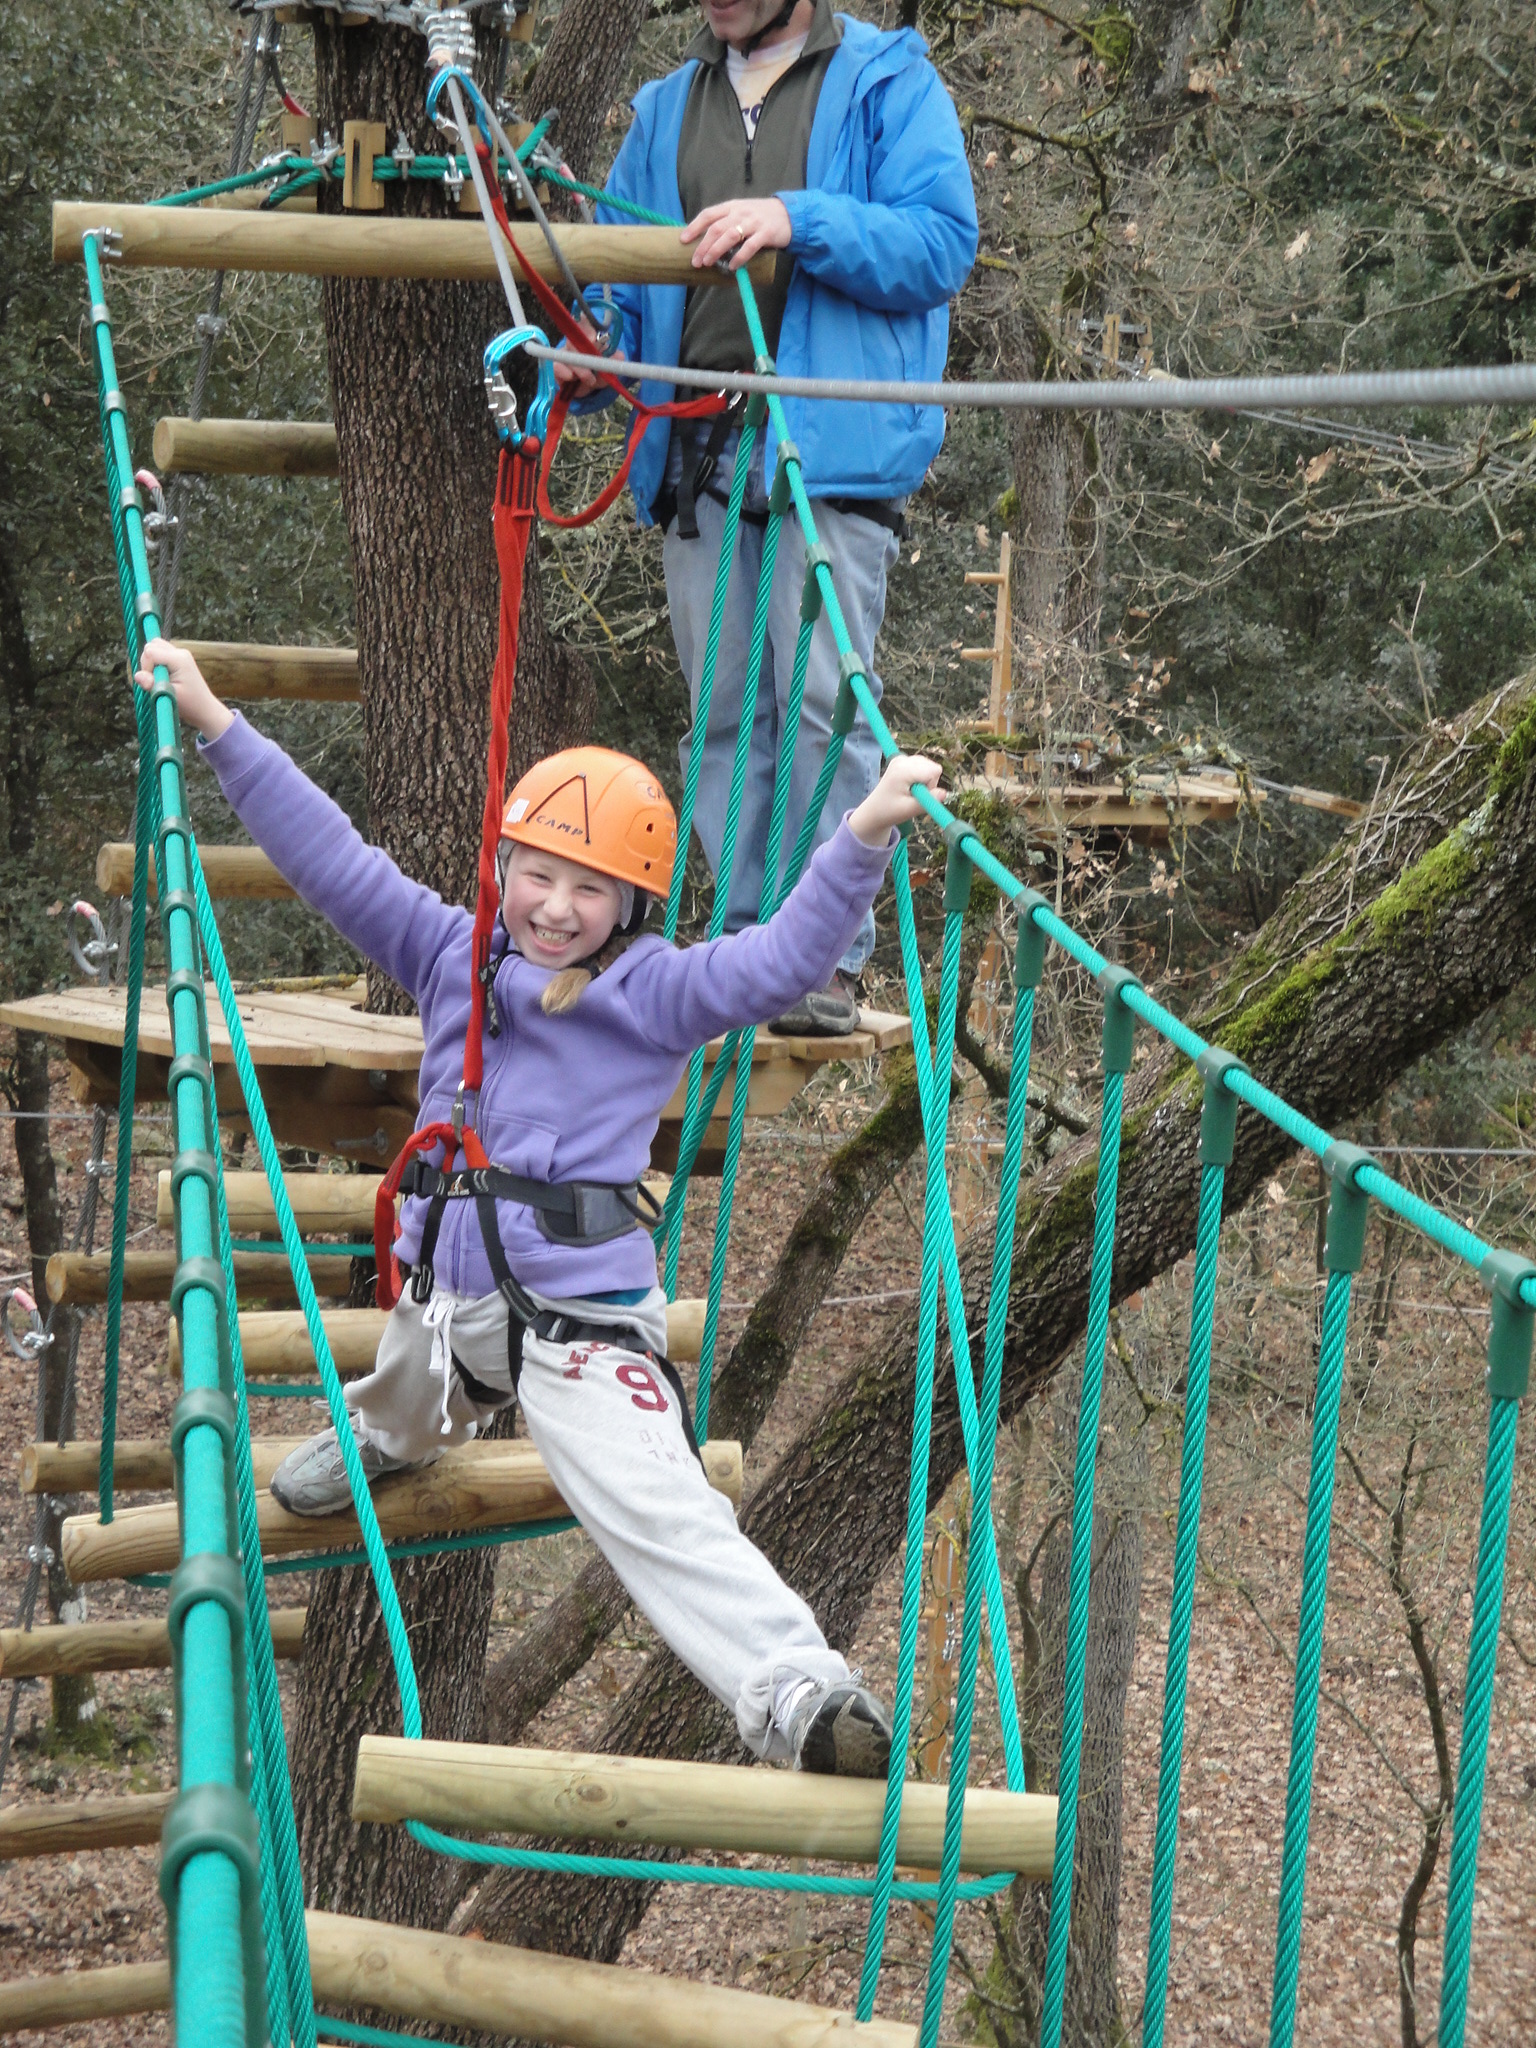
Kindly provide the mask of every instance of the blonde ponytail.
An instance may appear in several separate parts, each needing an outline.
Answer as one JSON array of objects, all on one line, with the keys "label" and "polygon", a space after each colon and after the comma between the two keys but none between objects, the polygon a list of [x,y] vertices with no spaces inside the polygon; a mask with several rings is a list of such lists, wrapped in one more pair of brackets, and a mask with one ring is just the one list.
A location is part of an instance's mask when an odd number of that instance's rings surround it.
[{"label": "blonde ponytail", "polygon": [[565,1015],[574,1008],[581,995],[592,979],[592,974],[587,968],[578,966],[559,971],[551,980],[540,996],[540,1007],[547,1016]]}]

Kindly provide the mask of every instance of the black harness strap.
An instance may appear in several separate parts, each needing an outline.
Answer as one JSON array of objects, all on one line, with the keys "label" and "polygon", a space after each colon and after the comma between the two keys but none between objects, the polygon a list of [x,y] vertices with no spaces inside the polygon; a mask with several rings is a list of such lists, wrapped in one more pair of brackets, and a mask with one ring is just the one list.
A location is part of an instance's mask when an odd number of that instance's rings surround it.
[{"label": "black harness strap", "polygon": [[740,421],[745,403],[734,397],[730,404],[712,418],[700,453],[700,428],[692,422],[674,429],[681,435],[683,454],[676,499],[678,538],[692,540],[700,538],[697,516],[697,497],[706,493],[716,470],[727,436]]}]

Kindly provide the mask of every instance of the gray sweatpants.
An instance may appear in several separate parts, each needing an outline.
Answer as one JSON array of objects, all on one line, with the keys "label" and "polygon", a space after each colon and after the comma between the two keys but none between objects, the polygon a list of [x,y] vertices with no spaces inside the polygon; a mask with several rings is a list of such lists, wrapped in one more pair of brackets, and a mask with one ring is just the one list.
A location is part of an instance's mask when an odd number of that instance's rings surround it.
[{"label": "gray sweatpants", "polygon": [[[784,1681],[801,1677],[836,1681],[848,1676],[847,1660],[828,1646],[810,1610],[739,1529],[730,1500],[710,1487],[688,1443],[677,1392],[645,1353],[616,1343],[558,1344],[527,1335],[516,1393],[529,1434],[561,1494],[651,1625],[714,1696],[733,1709],[743,1741],[758,1757],[786,1761],[789,1752],[771,1716],[775,1694]],[[467,1300],[437,1291],[424,1307],[403,1296],[389,1318],[373,1372],[345,1390],[359,1432],[393,1457],[420,1462],[474,1437],[478,1427],[513,1397],[508,1369],[506,1304],[498,1294]],[[593,1323],[622,1318],[664,1354],[666,1302],[658,1288],[635,1308],[535,1299]],[[472,1400],[455,1365],[500,1397],[491,1405]]]}]

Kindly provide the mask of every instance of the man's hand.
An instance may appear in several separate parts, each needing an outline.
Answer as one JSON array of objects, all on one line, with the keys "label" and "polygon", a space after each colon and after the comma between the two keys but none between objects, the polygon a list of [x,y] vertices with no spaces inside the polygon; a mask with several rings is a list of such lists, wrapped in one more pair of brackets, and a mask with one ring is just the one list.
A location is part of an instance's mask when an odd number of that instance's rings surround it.
[{"label": "man's hand", "polygon": [[694,268],[706,268],[726,260],[734,271],[764,249],[784,249],[790,246],[792,231],[788,210],[777,197],[758,200],[738,199],[707,206],[680,233],[682,244],[699,241],[692,258]]},{"label": "man's hand", "polygon": [[[599,379],[592,371],[582,367],[580,354],[573,350],[567,359],[555,361],[551,366],[558,385],[571,387],[573,399],[585,398],[598,388]],[[584,332],[596,346],[600,346],[600,338],[596,328],[591,321],[584,319],[580,323]],[[622,363],[625,359],[619,352],[602,359],[605,368]]]}]

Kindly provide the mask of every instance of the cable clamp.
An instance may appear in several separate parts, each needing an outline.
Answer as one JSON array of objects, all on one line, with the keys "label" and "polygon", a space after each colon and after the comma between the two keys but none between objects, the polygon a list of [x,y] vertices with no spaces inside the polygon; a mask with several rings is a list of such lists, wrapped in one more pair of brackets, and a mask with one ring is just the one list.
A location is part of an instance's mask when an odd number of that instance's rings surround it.
[{"label": "cable clamp", "polygon": [[116,227],[102,226],[85,230],[83,239],[94,239],[97,245],[98,255],[103,262],[112,263],[121,262],[123,253],[121,231]]},{"label": "cable clamp", "polygon": [[27,1546],[26,1555],[28,1563],[51,1567],[57,1560],[57,1555],[50,1545],[44,1544],[32,1544]]},{"label": "cable clamp", "polygon": [[342,148],[330,130],[326,129],[323,133],[322,141],[320,147],[311,151],[311,161],[315,168],[326,174],[342,154]]},{"label": "cable clamp", "polygon": [[412,166],[416,160],[417,154],[410,144],[404,128],[400,127],[397,131],[397,137],[394,148],[390,153],[392,159],[398,167],[402,178],[408,178]]},{"label": "cable clamp", "polygon": [[215,343],[223,337],[228,327],[228,317],[221,314],[204,311],[197,314],[193,324],[194,334],[200,341]]},{"label": "cable clamp", "polygon": [[425,31],[428,48],[426,62],[429,74],[448,68],[471,67],[475,59],[474,29],[468,10],[462,6],[438,7],[425,18]]}]

